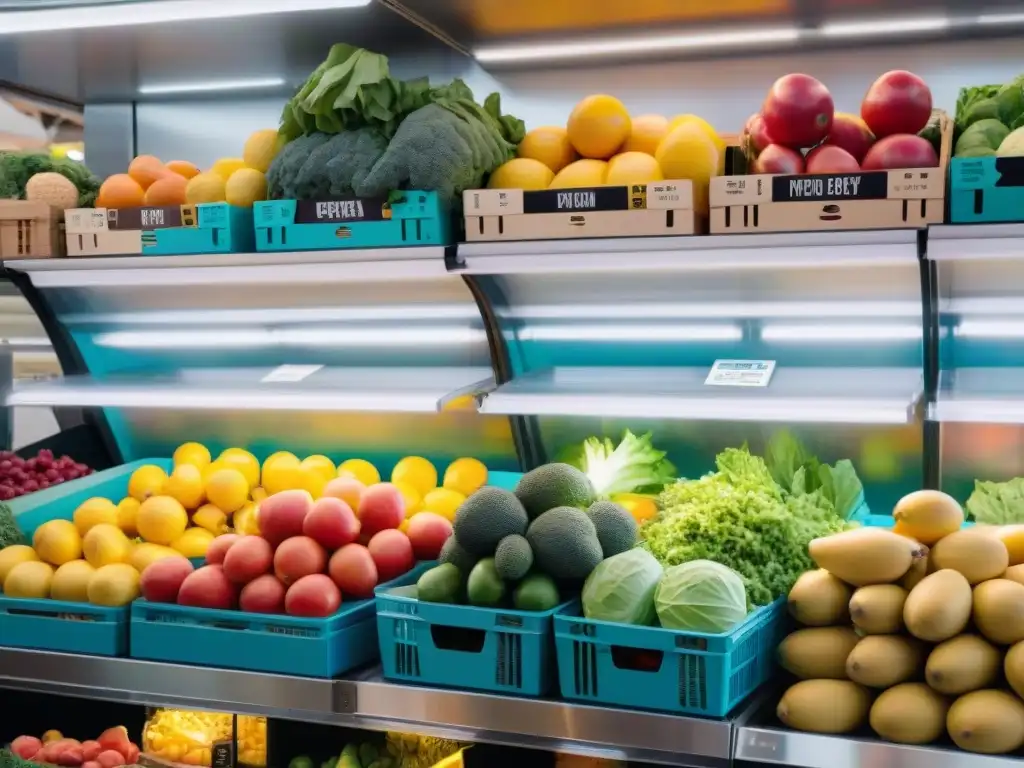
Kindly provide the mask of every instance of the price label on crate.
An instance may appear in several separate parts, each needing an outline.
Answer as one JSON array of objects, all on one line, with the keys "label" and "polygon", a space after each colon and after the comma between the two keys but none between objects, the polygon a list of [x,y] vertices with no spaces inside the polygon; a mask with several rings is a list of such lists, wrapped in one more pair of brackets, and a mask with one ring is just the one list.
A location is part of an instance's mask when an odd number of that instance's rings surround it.
[{"label": "price label on crate", "polygon": [[234,745],[233,739],[215,742],[211,746],[211,768],[234,768],[235,764]]},{"label": "price label on crate", "polygon": [[718,386],[766,387],[769,383],[777,363],[773,360],[716,360],[713,365],[705,381],[705,385]]}]

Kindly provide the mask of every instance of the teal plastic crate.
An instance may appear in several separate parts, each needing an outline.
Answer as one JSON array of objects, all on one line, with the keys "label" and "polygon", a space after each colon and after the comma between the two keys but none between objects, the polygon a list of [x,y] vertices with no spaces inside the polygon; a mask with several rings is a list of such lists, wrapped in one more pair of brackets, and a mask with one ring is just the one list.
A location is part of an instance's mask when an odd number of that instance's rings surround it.
[{"label": "teal plastic crate", "polygon": [[[375,660],[378,654],[377,628],[374,599],[347,602],[332,616],[320,619],[249,613],[231,610],[204,609],[136,600],[131,607],[130,634],[130,657],[139,659],[321,678],[331,678]],[[411,571],[387,584],[388,588],[415,583],[423,572],[433,566],[433,562],[419,564]]]},{"label": "teal plastic crate", "polygon": [[751,613],[741,624],[727,633],[714,635],[583,619],[578,606],[563,609],[554,618],[559,684],[564,698],[604,704],[722,718],[771,677],[776,667],[775,652],[787,624],[784,598]]},{"label": "teal plastic crate", "polygon": [[41,599],[9,598],[0,594],[0,646],[99,656],[126,656],[128,651],[129,607],[114,608],[95,606],[82,603]]},{"label": "teal plastic crate", "polygon": [[415,683],[529,696],[542,696],[553,686],[555,658],[552,637],[552,619],[562,605],[545,613],[422,602],[412,597],[390,594],[385,586],[376,590],[378,632],[383,673],[385,678]]},{"label": "teal plastic crate", "polygon": [[1019,222],[1024,221],[1024,157],[981,157],[977,158],[952,158],[950,162],[950,222],[955,223],[974,223]]},{"label": "teal plastic crate", "polygon": [[451,225],[449,211],[442,205],[436,192],[411,190],[393,194],[390,198],[311,201],[283,200],[257,202],[254,206],[256,248],[260,251],[290,251],[413,246],[446,245],[451,242]]}]

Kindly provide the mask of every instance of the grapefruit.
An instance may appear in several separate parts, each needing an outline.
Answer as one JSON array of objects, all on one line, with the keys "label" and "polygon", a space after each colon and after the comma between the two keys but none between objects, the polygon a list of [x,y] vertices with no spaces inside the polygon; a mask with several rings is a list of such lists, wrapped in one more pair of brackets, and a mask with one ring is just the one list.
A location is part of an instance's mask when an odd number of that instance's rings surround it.
[{"label": "grapefruit", "polygon": [[868,89],[861,106],[861,116],[874,135],[881,138],[897,134],[916,134],[924,128],[930,118],[932,110],[932,95],[926,83],[919,76],[904,70],[894,70],[881,75]]},{"label": "grapefruit", "polygon": [[491,175],[487,186],[491,189],[512,189],[535,190],[545,189],[554,177],[552,170],[540,160],[519,157],[511,160],[498,167]]},{"label": "grapefruit", "polygon": [[708,210],[710,179],[718,174],[720,165],[720,154],[704,129],[694,122],[686,122],[670,132],[659,145],[655,157],[666,179],[675,180],[690,179],[693,183],[694,209],[705,214]]},{"label": "grapefruit", "polygon": [[586,159],[581,159],[567,166],[555,176],[548,186],[549,189],[555,189],[602,186],[605,182],[608,164],[604,160]]},{"label": "grapefruit", "polygon": [[623,103],[614,97],[603,94],[587,96],[575,106],[570,115],[567,124],[567,134],[575,150],[584,158],[606,159],[615,154],[631,134],[631,119]]},{"label": "grapefruit", "polygon": [[792,149],[798,149],[815,146],[827,136],[831,128],[834,116],[834,104],[831,94],[821,82],[808,75],[796,73],[787,75],[776,80],[769,91],[762,108],[762,113],[768,133],[776,143]]},{"label": "grapefruit", "polygon": [[659,144],[669,131],[669,122],[664,116],[656,114],[644,114],[632,119],[630,136],[622,147],[622,152],[643,152],[653,156]]},{"label": "grapefruit", "polygon": [[555,174],[570,163],[577,159],[576,153],[568,136],[566,129],[558,126],[543,126],[528,131],[516,150],[519,158],[535,160],[541,162],[550,169]]},{"label": "grapefruit", "polygon": [[619,153],[612,157],[608,164],[605,180],[605,184],[612,186],[626,186],[634,184],[644,184],[650,182],[660,181],[664,179],[661,168],[656,159],[651,155],[637,151]]}]

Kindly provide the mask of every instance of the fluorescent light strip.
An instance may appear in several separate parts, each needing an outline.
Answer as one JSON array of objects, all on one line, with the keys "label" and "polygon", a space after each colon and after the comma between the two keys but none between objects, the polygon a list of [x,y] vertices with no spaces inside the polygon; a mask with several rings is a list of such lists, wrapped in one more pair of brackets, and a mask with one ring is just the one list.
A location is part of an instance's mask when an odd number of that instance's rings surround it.
[{"label": "fluorescent light strip", "polygon": [[1013,25],[1024,24],[1024,13],[985,13],[977,16],[975,22],[980,25]]},{"label": "fluorescent light strip", "polygon": [[738,341],[743,339],[743,329],[737,325],[691,325],[683,326],[661,325],[650,326],[610,325],[537,325],[527,326],[517,333],[519,341],[580,341],[603,342],[631,341],[636,342],[687,341]]},{"label": "fluorescent light strip", "polygon": [[798,41],[802,32],[797,26],[783,26],[692,34],[649,36],[634,36],[582,42],[556,42],[514,46],[501,45],[480,47],[473,50],[473,56],[482,63],[510,62],[559,59],[632,53],[683,50],[699,50],[738,46],[748,47]]},{"label": "fluorescent light strip", "polygon": [[846,325],[765,325],[761,331],[761,338],[765,341],[794,343],[815,342],[849,342],[853,343],[887,341],[904,341],[917,340],[923,338],[923,331],[921,325],[897,325],[850,324]]},{"label": "fluorescent light strip", "polygon": [[279,87],[286,85],[286,79],[279,77],[271,77],[267,78],[260,78],[184,83],[139,86],[138,93],[144,95],[215,92],[243,90]]},{"label": "fluorescent light strip", "polygon": [[[71,326],[94,325],[199,326],[206,328],[212,325],[233,325],[237,326],[267,324],[324,323],[391,320],[479,320],[480,315],[475,305],[463,304],[417,304],[298,308],[281,308],[226,310],[212,309],[172,310],[100,313],[75,313],[61,317],[63,322]],[[920,304],[916,308],[920,314]]]},{"label": "fluorescent light strip", "polygon": [[818,30],[821,35],[829,38],[891,36],[907,33],[941,31],[953,26],[951,17],[943,15],[914,17],[826,23],[820,26]]},{"label": "fluorescent light strip", "polygon": [[196,21],[325,10],[365,7],[373,0],[241,0],[159,0],[121,3],[116,6],[98,7],[94,6],[53,8],[31,11],[0,11],[0,34],[14,34],[128,26],[185,21]]},{"label": "fluorescent light strip", "polygon": [[168,331],[119,331],[97,334],[92,341],[96,346],[120,349],[222,349],[294,346],[360,347],[373,346],[444,346],[462,344],[486,343],[486,333],[481,329],[459,327],[379,328],[362,329],[342,328],[287,330],[274,329],[197,331],[178,332]]},{"label": "fluorescent light strip", "polygon": [[965,319],[952,329],[954,337],[989,339],[1019,339],[1024,338],[1024,321],[1015,321],[981,320]]},{"label": "fluorescent light strip", "polygon": [[[527,305],[498,308],[498,318],[529,320],[570,319],[642,320],[659,319],[809,318],[819,319],[823,317],[856,319],[866,317],[921,317],[921,302],[906,301],[788,302],[762,302],[725,301],[717,302],[602,304]],[[136,322],[132,317],[123,322]]]}]

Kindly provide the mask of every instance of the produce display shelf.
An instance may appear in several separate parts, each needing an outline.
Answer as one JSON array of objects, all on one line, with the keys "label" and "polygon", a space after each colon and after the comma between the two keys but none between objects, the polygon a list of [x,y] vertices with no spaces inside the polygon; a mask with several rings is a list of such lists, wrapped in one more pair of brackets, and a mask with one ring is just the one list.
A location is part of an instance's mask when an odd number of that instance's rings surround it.
[{"label": "produce display shelf", "polygon": [[1024,424],[1024,368],[1010,367],[995,371],[991,368],[959,368],[941,373],[935,401],[928,406],[928,417],[931,421],[1006,424]]},{"label": "produce display shelf", "polygon": [[403,367],[401,376],[396,376],[393,368],[339,368],[327,366],[299,366],[283,365],[274,368],[184,369],[167,378],[114,378],[100,381],[88,376],[71,376],[53,380],[17,383],[5,398],[8,406],[222,409],[227,402],[237,409],[295,410],[313,411],[433,413],[442,410],[448,402],[462,396],[490,391],[494,385],[492,369],[481,367]]},{"label": "produce display shelf", "polygon": [[637,272],[757,269],[784,269],[916,265],[918,260],[917,232],[912,230],[862,231],[711,236],[707,237],[660,237],[478,243],[459,244],[454,259],[463,273],[485,275],[581,272]]},{"label": "produce display shelf", "polygon": [[916,368],[777,368],[767,387],[710,387],[705,385],[707,368],[573,368],[567,367],[527,374],[499,387],[485,397],[480,407],[480,413],[549,416],[589,416],[710,420],[811,422],[822,423],[904,424],[912,421],[923,390],[922,372]]},{"label": "produce display shelf", "polygon": [[973,224],[971,225],[950,225],[929,227],[927,235],[927,258],[932,261],[959,261],[993,259],[1014,259],[1024,257],[1024,224]]},{"label": "produce display shelf", "polygon": [[404,730],[446,738],[504,744],[626,760],[703,768],[727,768],[730,760],[733,732],[732,721],[693,718],[576,704],[546,699],[530,699],[396,684],[383,681],[375,669],[334,681],[140,661],[0,648],[0,688],[146,705],[207,709],[377,730]]}]

